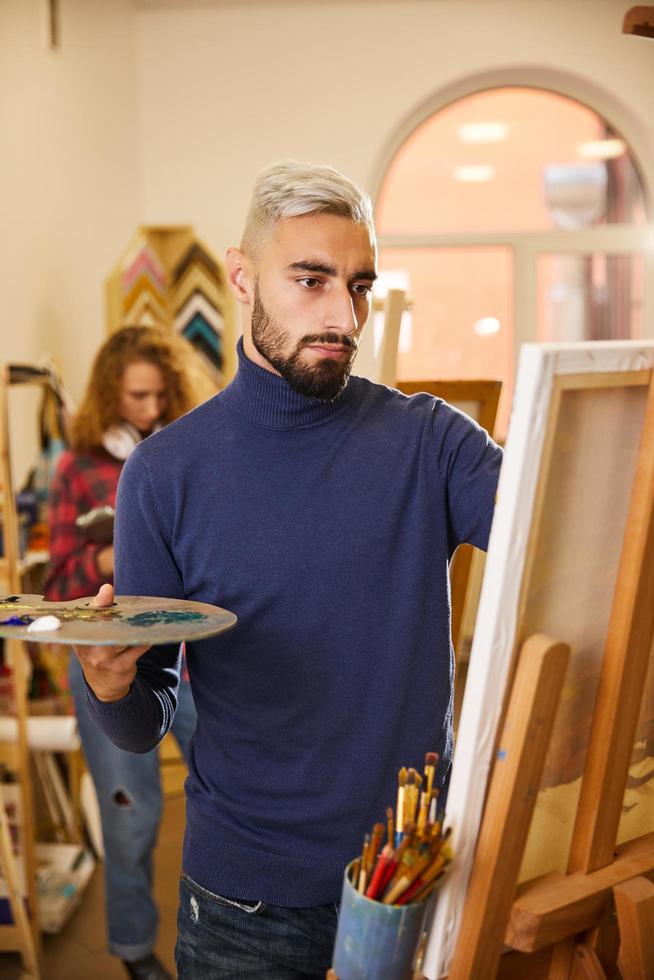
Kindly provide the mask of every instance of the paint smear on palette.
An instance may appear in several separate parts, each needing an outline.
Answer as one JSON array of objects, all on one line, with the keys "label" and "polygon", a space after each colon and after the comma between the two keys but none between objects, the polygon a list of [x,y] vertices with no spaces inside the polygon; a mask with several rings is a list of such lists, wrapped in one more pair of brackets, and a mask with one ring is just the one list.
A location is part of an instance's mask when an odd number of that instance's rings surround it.
[{"label": "paint smear on palette", "polygon": [[48,609],[41,607],[35,610],[43,615],[50,614],[54,615],[63,621],[86,621],[90,622],[105,621],[115,619],[123,619],[119,610],[110,608],[75,607],[71,609],[64,609],[56,608]]},{"label": "paint smear on palette", "polygon": [[19,616],[12,616],[5,620],[0,621],[0,625],[17,626],[25,626],[31,624],[33,621],[32,617],[25,615]]},{"label": "paint smear on palette", "polygon": [[146,627],[158,625],[164,625],[203,620],[208,618],[206,614],[192,611],[175,611],[153,610],[127,617],[125,621],[131,625],[135,626]]}]

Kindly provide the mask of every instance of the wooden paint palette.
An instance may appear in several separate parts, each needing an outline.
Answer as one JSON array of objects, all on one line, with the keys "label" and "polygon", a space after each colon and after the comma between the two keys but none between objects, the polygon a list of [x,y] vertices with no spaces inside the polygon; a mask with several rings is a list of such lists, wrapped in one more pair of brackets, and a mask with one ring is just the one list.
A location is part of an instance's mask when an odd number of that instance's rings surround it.
[{"label": "wooden paint palette", "polygon": [[[91,597],[64,602],[50,602],[37,595],[20,595],[15,596],[0,596],[0,637],[27,641],[71,645],[152,645],[204,639],[228,630],[236,624],[237,618],[233,613],[211,604],[181,599],[142,596],[117,596],[113,606],[97,608],[91,607]],[[29,631],[28,627],[35,619],[54,615],[60,622],[60,628],[44,631]]]}]

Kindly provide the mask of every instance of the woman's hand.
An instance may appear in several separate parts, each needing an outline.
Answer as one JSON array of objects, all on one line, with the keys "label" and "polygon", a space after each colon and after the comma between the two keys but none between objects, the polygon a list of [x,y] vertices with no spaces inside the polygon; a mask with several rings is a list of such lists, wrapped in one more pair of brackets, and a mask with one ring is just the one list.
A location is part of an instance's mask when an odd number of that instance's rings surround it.
[{"label": "woman's hand", "polygon": [[[80,662],[88,685],[100,701],[111,702],[120,700],[128,694],[136,674],[136,661],[151,647],[147,646],[122,647],[114,646],[73,646],[74,651]],[[104,584],[90,605],[97,608],[111,606],[114,600],[114,591],[112,585]]]}]

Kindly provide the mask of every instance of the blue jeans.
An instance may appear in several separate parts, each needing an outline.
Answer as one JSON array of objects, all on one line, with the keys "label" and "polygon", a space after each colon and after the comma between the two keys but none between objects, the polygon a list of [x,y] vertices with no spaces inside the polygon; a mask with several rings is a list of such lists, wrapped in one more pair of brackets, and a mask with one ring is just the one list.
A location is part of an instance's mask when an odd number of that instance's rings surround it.
[{"label": "blue jeans", "polygon": [[[115,746],[87,715],[83,674],[76,656],[71,655],[69,677],[84,754],[96,789],[100,808],[105,855],[104,874],[109,953],[132,962],[148,955],[155,946],[158,924],[158,911],[152,895],[153,850],[155,846],[162,808],[158,750],[143,754],[130,753]],[[189,683],[181,681],[179,700],[172,731],[185,757],[196,725],[196,715]]]},{"label": "blue jeans", "polygon": [[176,960],[179,980],[324,980],[331,963],[337,922],[338,910],[335,904],[309,908],[285,908],[258,902],[243,902],[218,896],[201,887],[184,874],[181,879]]}]

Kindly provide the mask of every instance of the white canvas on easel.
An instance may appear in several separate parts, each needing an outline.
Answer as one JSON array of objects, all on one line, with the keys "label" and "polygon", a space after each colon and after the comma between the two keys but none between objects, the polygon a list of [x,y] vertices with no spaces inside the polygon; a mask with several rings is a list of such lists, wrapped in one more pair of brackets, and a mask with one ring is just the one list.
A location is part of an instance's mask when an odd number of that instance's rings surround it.
[{"label": "white canvas on easel", "polygon": [[[469,672],[469,679],[460,723],[447,808],[447,821],[452,825],[455,860],[439,894],[424,969],[430,980],[446,974],[453,954],[475,848],[498,726],[510,680],[516,646],[523,638],[515,634],[526,604],[521,589],[524,568],[533,560],[533,515],[542,504],[539,474],[542,460],[552,448],[546,444],[551,400],[565,378],[586,377],[585,385],[611,391],[611,376],[617,374],[635,386],[624,402],[630,415],[637,415],[645,382],[638,386],[638,371],[647,374],[654,366],[654,343],[633,341],[556,345],[526,345],[522,348],[513,411],[500,482]],[[629,487],[629,466],[635,453],[629,442],[629,431],[638,432],[638,419],[622,436],[619,420],[607,420],[615,444],[623,455],[615,480]],[[611,513],[604,516],[618,545],[623,532],[628,501],[617,497],[611,500]],[[608,431],[583,431],[583,411],[579,415],[581,430],[569,433],[572,451],[576,439],[582,447],[591,438],[611,444]],[[612,449],[608,449],[605,476],[609,484],[614,477],[610,469]],[[609,591],[611,570],[607,567],[602,588]],[[593,487],[589,488],[589,505],[593,504]],[[574,478],[574,464],[567,471]],[[567,643],[566,635],[554,637]],[[574,581],[568,588],[574,594]],[[599,620],[605,611],[597,610]],[[615,406],[622,404],[617,395]]]}]

